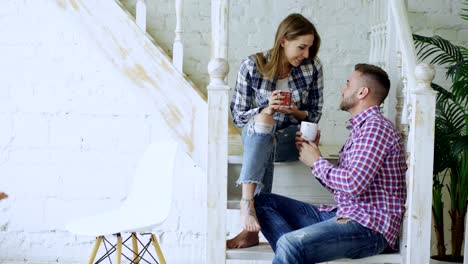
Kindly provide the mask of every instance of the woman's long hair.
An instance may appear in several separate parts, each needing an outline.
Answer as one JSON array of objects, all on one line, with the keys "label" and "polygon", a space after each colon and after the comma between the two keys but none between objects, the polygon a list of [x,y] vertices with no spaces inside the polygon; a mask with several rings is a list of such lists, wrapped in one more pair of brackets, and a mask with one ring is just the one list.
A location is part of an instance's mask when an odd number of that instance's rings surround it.
[{"label": "woman's long hair", "polygon": [[283,48],[281,44],[283,37],[287,40],[290,41],[294,40],[301,36],[312,34],[314,37],[313,45],[309,49],[309,58],[314,59],[319,51],[321,41],[318,33],[314,25],[306,18],[300,14],[294,13],[289,15],[282,21],[278,27],[276,34],[273,48],[267,52],[266,57],[263,52],[256,53],[256,64],[259,71],[264,77],[272,81],[279,72]]}]

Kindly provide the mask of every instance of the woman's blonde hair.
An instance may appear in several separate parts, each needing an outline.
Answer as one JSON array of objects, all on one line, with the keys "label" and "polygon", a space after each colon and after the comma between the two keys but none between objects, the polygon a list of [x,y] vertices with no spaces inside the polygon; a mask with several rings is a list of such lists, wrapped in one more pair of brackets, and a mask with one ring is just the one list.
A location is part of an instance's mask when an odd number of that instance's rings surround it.
[{"label": "woman's blonde hair", "polygon": [[273,48],[267,52],[266,57],[263,52],[256,53],[256,64],[259,71],[264,77],[272,81],[278,73],[281,61],[281,53],[282,49],[281,44],[283,37],[287,40],[290,41],[294,40],[301,36],[312,34],[314,37],[313,45],[309,49],[309,58],[314,60],[319,50],[321,41],[318,33],[314,25],[306,18],[300,14],[294,13],[287,16],[279,25],[276,33]]}]

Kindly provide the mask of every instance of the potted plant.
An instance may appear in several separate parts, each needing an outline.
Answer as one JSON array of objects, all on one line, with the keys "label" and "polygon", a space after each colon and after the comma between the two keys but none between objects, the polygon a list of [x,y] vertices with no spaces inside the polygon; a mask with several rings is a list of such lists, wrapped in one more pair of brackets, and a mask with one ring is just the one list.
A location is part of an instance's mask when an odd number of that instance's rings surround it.
[{"label": "potted plant", "polygon": [[[467,47],[457,46],[439,36],[426,37],[418,35],[413,35],[420,60],[430,60],[431,64],[446,66],[446,78],[451,81],[451,87],[447,89],[433,83],[432,87],[438,92],[436,107],[434,154],[433,185],[433,200],[432,213],[437,242],[437,254],[431,258],[441,261],[452,262],[464,262],[461,254],[464,236],[465,218],[467,210],[468,188],[468,51]],[[446,242],[444,238],[444,225],[443,212],[444,206],[442,192],[445,187],[448,191],[450,204],[448,210],[450,217],[451,247],[451,254],[446,254]],[[464,0],[461,17],[468,21],[468,0]]]}]

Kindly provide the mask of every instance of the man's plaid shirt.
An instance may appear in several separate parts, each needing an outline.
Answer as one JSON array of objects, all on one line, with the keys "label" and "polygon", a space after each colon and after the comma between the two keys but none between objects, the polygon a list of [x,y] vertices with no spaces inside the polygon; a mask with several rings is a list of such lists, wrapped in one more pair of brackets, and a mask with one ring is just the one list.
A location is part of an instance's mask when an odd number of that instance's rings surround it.
[{"label": "man's plaid shirt", "polygon": [[[257,69],[255,59],[255,55],[251,55],[241,63],[237,78],[236,84],[231,103],[231,110],[233,117],[234,124],[239,127],[243,127],[248,121],[252,117],[259,113],[265,107],[267,107],[272,93],[276,88],[277,78],[272,81],[266,79]],[[297,67],[292,67],[288,79],[288,86],[292,94],[291,103],[296,105],[301,110],[308,111],[309,115],[305,121],[317,123],[320,119],[322,113],[323,99],[323,80],[322,65],[319,59],[304,59],[302,63]],[[293,124],[298,124],[299,121],[292,116],[277,112],[272,116],[277,122],[277,128],[283,128]]]},{"label": "man's plaid shirt", "polygon": [[321,205],[320,210],[329,211],[337,208],[337,216],[354,220],[360,224],[384,235],[390,246],[395,248],[405,207],[406,191],[405,173],[407,168],[400,134],[389,120],[383,117],[378,106],[372,106],[350,120],[351,135],[347,140],[340,153],[339,162],[336,166],[321,158],[315,162],[312,172],[327,189],[332,192],[337,205],[333,206]]}]

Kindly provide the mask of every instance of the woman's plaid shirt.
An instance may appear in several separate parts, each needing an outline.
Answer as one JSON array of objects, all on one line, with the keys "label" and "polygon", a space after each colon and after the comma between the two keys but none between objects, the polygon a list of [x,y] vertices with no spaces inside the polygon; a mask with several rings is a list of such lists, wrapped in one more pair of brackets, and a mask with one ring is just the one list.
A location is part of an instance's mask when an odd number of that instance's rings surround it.
[{"label": "woman's plaid shirt", "polygon": [[[231,110],[233,117],[234,124],[239,127],[243,127],[248,121],[252,117],[259,113],[263,108],[268,106],[270,96],[276,88],[277,78],[272,81],[265,79],[261,73],[257,70],[255,59],[255,55],[251,55],[241,63],[237,78],[236,84],[231,103]],[[322,65],[319,59],[304,59],[302,63],[297,67],[292,67],[288,79],[288,86],[292,93],[291,103],[296,105],[301,110],[308,111],[309,115],[305,121],[317,123],[320,119],[322,113],[323,99],[323,80]],[[277,122],[277,128],[283,128],[293,124],[298,124],[299,121],[292,116],[277,112],[272,116]]]},{"label": "woman's plaid shirt", "polygon": [[401,141],[401,136],[392,123],[381,114],[378,105],[367,109],[350,120],[350,127],[351,133],[340,153],[339,162],[336,166],[321,158],[315,162],[312,172],[327,189],[332,192],[337,205],[333,206],[320,206],[321,210],[327,211],[337,208],[337,216],[351,219],[375,231],[383,234],[391,247],[395,248],[405,207],[406,191],[405,173],[407,168],[404,151]]}]

